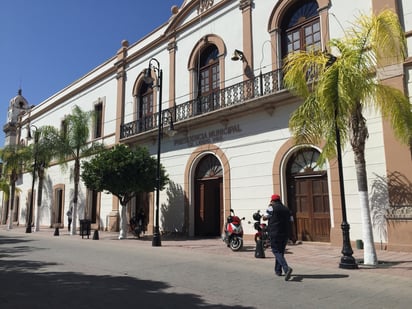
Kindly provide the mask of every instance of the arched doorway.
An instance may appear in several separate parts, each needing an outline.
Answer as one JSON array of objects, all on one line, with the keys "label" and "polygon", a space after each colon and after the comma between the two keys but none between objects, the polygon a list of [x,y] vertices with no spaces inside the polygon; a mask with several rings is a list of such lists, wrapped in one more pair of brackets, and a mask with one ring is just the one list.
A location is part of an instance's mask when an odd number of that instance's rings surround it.
[{"label": "arched doorway", "polygon": [[214,155],[208,154],[201,159],[196,168],[195,173],[195,236],[220,236],[223,224],[223,170],[220,162]]},{"label": "arched doorway", "polygon": [[330,231],[331,225],[327,173],[325,167],[317,164],[320,153],[315,149],[307,147],[297,150],[289,159],[287,165],[287,170],[288,204],[294,216],[294,232],[297,239],[307,241],[313,241],[330,242]]}]

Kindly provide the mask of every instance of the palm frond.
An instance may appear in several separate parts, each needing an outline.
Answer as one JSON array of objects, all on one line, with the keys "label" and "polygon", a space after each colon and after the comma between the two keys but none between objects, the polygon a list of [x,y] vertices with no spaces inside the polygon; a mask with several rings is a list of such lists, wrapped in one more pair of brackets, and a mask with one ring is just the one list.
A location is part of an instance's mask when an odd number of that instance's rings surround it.
[{"label": "palm frond", "polygon": [[0,191],[2,191],[4,196],[4,200],[8,200],[8,199],[10,195],[10,183],[5,179],[0,179]]},{"label": "palm frond", "polygon": [[402,62],[405,58],[406,54],[406,44],[405,35],[396,13],[390,10],[384,10],[378,14],[370,16],[364,15],[360,15],[355,26],[348,32],[348,35],[351,39],[351,45],[359,47],[363,57],[369,57],[370,64],[379,68],[385,66]]},{"label": "palm frond", "polygon": [[323,124],[325,119],[319,111],[319,102],[317,101],[315,96],[311,95],[302,103],[292,115],[289,121],[289,125],[292,135],[298,144],[304,144],[318,144],[322,138],[324,132],[323,128]]},{"label": "palm frond", "polygon": [[298,51],[300,52],[289,53],[285,59],[284,72],[284,83],[286,87],[297,95],[304,98],[308,97],[314,88],[319,75],[320,75],[324,68],[327,59],[317,52],[308,52]]},{"label": "palm frond", "polygon": [[412,119],[411,104],[407,97],[399,90],[389,86],[381,84],[376,84],[376,97],[375,95],[376,104],[379,108],[384,118],[389,120],[396,136],[402,143],[407,144],[409,143],[412,137]]}]

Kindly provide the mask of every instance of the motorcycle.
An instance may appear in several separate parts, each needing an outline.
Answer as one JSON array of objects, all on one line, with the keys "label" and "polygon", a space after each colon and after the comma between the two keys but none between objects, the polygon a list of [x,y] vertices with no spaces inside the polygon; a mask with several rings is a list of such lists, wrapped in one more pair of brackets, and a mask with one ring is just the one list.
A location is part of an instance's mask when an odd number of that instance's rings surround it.
[{"label": "motorcycle", "polygon": [[262,216],[260,213],[260,210],[256,211],[252,216],[255,221],[254,224],[254,228],[257,232],[255,234],[254,239],[257,245],[261,240],[262,244],[264,250],[270,247],[270,240],[268,228],[267,224],[261,222]]},{"label": "motorcycle", "polygon": [[240,218],[236,216],[233,209],[231,209],[230,212],[231,214],[227,217],[227,221],[224,227],[224,232],[222,235],[222,239],[232,251],[239,251],[243,246],[243,229],[241,221],[245,219],[244,217]]},{"label": "motorcycle", "polygon": [[144,223],[142,218],[138,218],[135,216],[130,219],[130,227],[133,234],[139,238],[143,236],[145,232],[145,228]]}]

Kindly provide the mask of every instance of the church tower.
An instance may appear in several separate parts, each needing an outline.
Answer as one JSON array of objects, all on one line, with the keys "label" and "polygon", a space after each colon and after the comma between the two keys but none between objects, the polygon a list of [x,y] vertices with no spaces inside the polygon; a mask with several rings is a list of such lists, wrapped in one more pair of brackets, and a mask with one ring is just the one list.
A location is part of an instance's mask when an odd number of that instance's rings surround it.
[{"label": "church tower", "polygon": [[18,95],[11,99],[9,104],[7,118],[7,123],[4,125],[3,130],[5,134],[5,141],[4,146],[10,145],[14,145],[18,143],[18,132],[20,124],[20,117],[30,109],[29,105],[26,99],[22,95],[22,91],[20,88],[18,91]]}]

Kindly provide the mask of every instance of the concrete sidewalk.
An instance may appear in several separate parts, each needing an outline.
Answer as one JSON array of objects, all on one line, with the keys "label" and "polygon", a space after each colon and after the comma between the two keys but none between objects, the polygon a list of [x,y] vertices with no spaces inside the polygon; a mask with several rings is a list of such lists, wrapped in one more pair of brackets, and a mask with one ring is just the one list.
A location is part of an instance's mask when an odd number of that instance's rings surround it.
[{"label": "concrete sidewalk", "polygon": [[[265,252],[265,259],[258,259],[254,258],[255,244],[253,240],[245,240],[243,249],[238,252],[232,252],[223,242],[220,238],[190,238],[172,235],[162,236],[162,247],[175,247],[184,250],[192,250],[203,251],[212,254],[233,256],[238,258],[255,259],[269,262],[273,262],[273,255],[269,248]],[[286,258],[291,267],[294,265],[301,265],[334,269],[339,268],[340,259],[342,255],[341,248],[326,243],[312,242],[304,242],[300,244],[287,246],[287,251]],[[359,269],[352,271],[361,272],[370,272],[393,276],[398,276],[412,278],[412,252],[400,252],[381,250],[377,249],[378,265],[374,267],[366,266],[362,264],[363,256],[363,251],[353,247],[353,256],[358,262]],[[115,243],[123,246],[152,246],[152,237],[148,235],[138,239],[129,233],[127,238],[122,240],[118,240],[118,233],[98,231],[99,240],[93,240],[94,231],[92,231],[90,236],[82,238],[79,234],[70,236],[67,230],[59,229],[59,236],[54,236],[55,229],[47,228],[42,228],[41,231],[25,234],[25,228],[15,226],[12,230],[8,231],[4,225],[0,229],[2,233],[18,234],[33,237],[59,237],[74,240],[96,242],[106,242],[111,244]]]}]

